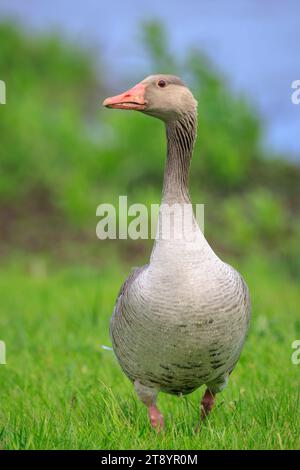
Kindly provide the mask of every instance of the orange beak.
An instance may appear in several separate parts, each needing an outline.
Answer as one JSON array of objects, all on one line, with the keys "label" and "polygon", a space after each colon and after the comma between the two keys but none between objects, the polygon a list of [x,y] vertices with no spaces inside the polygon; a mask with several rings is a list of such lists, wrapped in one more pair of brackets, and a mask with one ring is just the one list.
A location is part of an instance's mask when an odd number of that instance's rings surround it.
[{"label": "orange beak", "polygon": [[121,94],[111,97],[104,99],[103,106],[110,108],[118,109],[137,110],[142,110],[146,109],[147,102],[145,100],[145,87],[143,84],[139,83],[132,88],[125,92]]}]

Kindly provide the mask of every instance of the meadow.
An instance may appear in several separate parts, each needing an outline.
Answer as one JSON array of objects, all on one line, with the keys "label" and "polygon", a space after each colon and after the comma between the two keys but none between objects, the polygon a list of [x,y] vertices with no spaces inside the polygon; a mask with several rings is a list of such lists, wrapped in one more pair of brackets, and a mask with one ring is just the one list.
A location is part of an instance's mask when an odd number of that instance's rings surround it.
[{"label": "meadow", "polygon": [[199,403],[203,389],[183,398],[161,394],[158,401],[166,417],[166,431],[162,436],[150,429],[146,409],[136,398],[132,385],[121,371],[112,352],[102,349],[102,345],[110,345],[108,326],[117,291],[129,268],[127,264],[107,263],[104,267],[75,265],[67,267],[52,267],[45,259],[24,260],[21,266],[12,262],[1,270],[1,331],[5,332],[7,348],[7,366],[0,366],[1,384],[1,447],[5,449],[292,449],[299,448],[299,367],[291,363],[292,341],[300,335],[299,315],[294,306],[300,303],[300,292],[297,284],[277,273],[259,258],[254,257],[238,267],[246,276],[252,293],[253,315],[251,331],[240,361],[226,390],[218,396],[216,408],[198,433],[193,432],[199,417]]},{"label": "meadow", "polygon": [[208,240],[217,254],[240,271],[249,285],[252,302],[252,321],[249,336],[240,360],[225,391],[218,396],[216,408],[197,434],[194,430],[199,418],[199,405],[203,389],[185,397],[159,396],[159,404],[165,416],[167,430],[161,436],[149,428],[146,408],[137,400],[133,387],[121,371],[113,353],[101,346],[110,346],[109,321],[120,286],[132,268],[148,261],[152,241],[99,241],[96,237],[96,206],[102,202],[117,203],[119,195],[127,194],[130,202],[159,203],[165,146],[163,129],[158,122],[136,114],[108,113],[99,109],[100,99],[110,94],[109,79],[101,68],[97,71],[89,54],[55,36],[32,37],[12,24],[0,24],[0,67],[10,91],[8,103],[0,108],[0,339],[6,342],[6,365],[0,365],[0,449],[300,449],[299,427],[300,366],[291,362],[293,340],[300,339],[300,278],[299,167],[282,156],[268,154],[260,145],[263,126],[248,100],[233,93],[222,75],[200,51],[188,51],[183,63],[176,63],[168,50],[163,26],[155,22],[140,26],[145,52],[149,59],[149,70],[135,71],[132,83],[154,70],[167,69],[181,75],[189,69],[187,80],[198,98],[200,115],[197,144],[191,172],[191,191],[195,202],[205,202],[205,229]]}]

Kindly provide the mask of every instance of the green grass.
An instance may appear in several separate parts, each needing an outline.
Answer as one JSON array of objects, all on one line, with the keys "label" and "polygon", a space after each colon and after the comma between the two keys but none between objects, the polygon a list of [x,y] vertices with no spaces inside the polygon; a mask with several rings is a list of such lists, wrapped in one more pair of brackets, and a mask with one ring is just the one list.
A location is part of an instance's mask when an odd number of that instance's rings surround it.
[{"label": "green grass", "polygon": [[129,267],[114,261],[101,267],[81,266],[55,267],[45,260],[33,258],[24,262],[11,262],[0,269],[0,339],[7,343],[7,364],[0,366],[1,389],[0,432],[0,447],[4,449],[244,449],[294,449],[300,447],[299,389],[300,367],[291,364],[291,343],[300,336],[299,306],[300,302],[299,285],[261,259],[253,257],[239,266],[246,278],[252,294],[253,316],[251,331],[240,361],[231,378],[228,388],[218,397],[217,406],[198,434],[193,433],[198,417],[199,400],[203,391],[197,391],[183,399],[160,394],[159,404],[166,418],[166,433],[160,437],[150,429],[145,408],[136,398],[133,387],[121,371],[112,353],[101,348],[101,344],[110,345],[108,332],[109,320],[119,286],[129,271]]}]

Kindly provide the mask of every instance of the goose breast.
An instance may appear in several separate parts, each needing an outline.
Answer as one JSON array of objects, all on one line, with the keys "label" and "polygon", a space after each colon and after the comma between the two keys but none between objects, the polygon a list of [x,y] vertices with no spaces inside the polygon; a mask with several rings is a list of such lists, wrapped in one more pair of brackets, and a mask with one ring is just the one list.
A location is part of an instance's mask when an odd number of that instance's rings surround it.
[{"label": "goose breast", "polygon": [[[189,393],[203,384],[212,383],[225,376],[234,366],[238,360],[247,332],[250,316],[248,290],[242,278],[232,267],[215,257],[204,257],[194,252],[192,257],[186,253],[184,258],[171,255],[171,249],[169,254],[152,256],[151,263],[136,271],[123,287],[116,305],[111,324],[111,334],[115,352],[124,371],[132,381],[138,380],[145,385],[154,386],[168,393]],[[184,259],[185,263],[179,263],[179,259]]]}]

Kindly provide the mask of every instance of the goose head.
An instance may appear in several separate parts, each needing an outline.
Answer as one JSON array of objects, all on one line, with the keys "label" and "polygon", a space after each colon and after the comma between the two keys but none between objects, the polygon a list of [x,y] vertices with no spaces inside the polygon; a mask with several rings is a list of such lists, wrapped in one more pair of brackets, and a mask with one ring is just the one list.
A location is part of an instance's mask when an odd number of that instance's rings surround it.
[{"label": "goose head", "polygon": [[108,108],[134,110],[142,112],[160,119],[168,124],[173,121],[179,120],[184,116],[188,114],[196,114],[197,103],[190,90],[185,85],[180,78],[172,75],[160,74],[149,76],[130,89],[118,95],[104,99],[103,105]]}]

